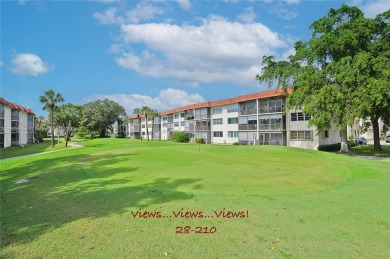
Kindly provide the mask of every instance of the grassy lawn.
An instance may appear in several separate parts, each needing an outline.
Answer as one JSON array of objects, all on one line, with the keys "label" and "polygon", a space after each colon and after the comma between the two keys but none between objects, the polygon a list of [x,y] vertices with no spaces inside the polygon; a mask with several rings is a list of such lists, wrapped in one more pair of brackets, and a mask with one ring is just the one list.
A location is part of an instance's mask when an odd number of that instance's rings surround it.
[{"label": "grassy lawn", "polygon": [[[0,176],[1,188],[1,257],[8,258],[30,257],[37,258],[85,258],[273,258],[388,258],[390,251],[390,165],[386,162],[365,160],[323,152],[274,146],[229,146],[182,144],[159,141],[150,142],[133,141],[125,139],[98,139],[84,142],[85,148],[75,149],[33,157],[17,158],[1,162]],[[198,227],[215,227],[216,233],[201,233],[177,234],[178,227]],[[136,212],[156,213],[162,218],[140,218]],[[197,212],[203,218],[185,217],[185,211]],[[241,217],[227,218],[228,211],[241,212]],[[16,184],[21,179],[29,179],[28,183]]]},{"label": "grassy lawn", "polygon": [[371,145],[360,145],[362,146],[357,146],[350,149],[350,150],[353,154],[365,156],[369,156],[384,157],[390,158],[390,146],[381,146],[381,147],[383,151],[381,152],[377,152],[373,151],[373,146]]},{"label": "grassy lawn", "polygon": [[50,138],[46,138],[42,142],[35,144],[27,144],[22,147],[20,146],[16,146],[5,148],[7,149],[0,150],[0,157],[1,159],[13,157],[38,153],[49,151],[64,149],[66,148],[65,146],[65,142],[63,138],[60,139],[60,144],[58,144],[58,140],[56,138],[55,141],[55,145],[53,149],[51,146],[51,140]]}]

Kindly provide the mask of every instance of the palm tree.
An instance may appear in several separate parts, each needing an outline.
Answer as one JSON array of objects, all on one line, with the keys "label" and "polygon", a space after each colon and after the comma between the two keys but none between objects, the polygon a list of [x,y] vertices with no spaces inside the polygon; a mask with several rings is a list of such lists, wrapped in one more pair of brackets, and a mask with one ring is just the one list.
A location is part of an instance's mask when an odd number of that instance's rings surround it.
[{"label": "palm tree", "polygon": [[61,93],[55,93],[54,90],[46,90],[43,95],[39,97],[39,101],[44,104],[43,110],[45,110],[49,111],[51,124],[51,146],[54,147],[54,114],[55,108],[57,103],[65,101]]},{"label": "palm tree", "polygon": [[144,115],[146,122],[146,130],[147,140],[149,141],[148,125],[148,116],[151,112],[151,109],[149,107],[145,106],[144,105],[141,109],[141,113]]},{"label": "palm tree", "polygon": [[138,121],[139,132],[139,136],[142,142],[141,129],[141,120],[140,116],[141,114],[141,110],[140,108],[136,108],[133,110],[133,114],[137,115]]},{"label": "palm tree", "polygon": [[152,118],[152,140],[154,140],[154,135],[153,131],[154,127],[154,118],[159,116],[159,114],[157,110],[155,110],[151,109],[150,112],[149,117]]}]

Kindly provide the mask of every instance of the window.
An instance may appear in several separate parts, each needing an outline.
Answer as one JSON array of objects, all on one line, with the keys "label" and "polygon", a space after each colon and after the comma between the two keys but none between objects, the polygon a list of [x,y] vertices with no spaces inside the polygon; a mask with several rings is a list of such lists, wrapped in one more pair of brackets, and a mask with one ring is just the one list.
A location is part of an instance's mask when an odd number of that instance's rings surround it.
[{"label": "window", "polygon": [[180,116],[182,118],[186,117],[185,116],[185,113],[181,113]]},{"label": "window", "polygon": [[269,112],[281,112],[282,110],[282,100],[280,99],[276,100],[270,100],[269,103]]},{"label": "window", "polygon": [[145,125],[143,123],[142,128],[145,128]]},{"label": "window", "polygon": [[229,105],[227,108],[227,112],[230,113],[234,112],[238,112],[238,104],[232,104],[234,105]]},{"label": "window", "polygon": [[222,112],[222,107],[217,107],[219,108],[213,108],[213,114],[221,114]]},{"label": "window", "polygon": [[223,132],[221,131],[215,131],[214,133],[213,131],[213,136],[216,137],[223,137]]},{"label": "window", "polygon": [[236,117],[232,117],[234,118],[228,118],[228,124],[238,124],[238,118]]},{"label": "window", "polygon": [[266,130],[270,128],[269,121],[269,117],[260,117],[259,120],[259,130]]},{"label": "window", "polygon": [[4,105],[2,104],[0,104],[0,117],[3,118],[4,118]]},{"label": "window", "polygon": [[11,141],[19,141],[19,133],[12,133],[11,136]]},{"label": "window", "polygon": [[185,121],[181,121],[180,124],[180,126],[185,126]]},{"label": "window", "polygon": [[311,116],[309,115],[304,114],[301,112],[293,112],[295,113],[291,113],[291,121],[307,121],[311,119]]},{"label": "window", "polygon": [[167,121],[167,117],[163,117],[162,119],[164,123],[165,122]]},{"label": "window", "polygon": [[325,130],[324,132],[324,136],[325,138],[329,138],[329,135],[328,130]]},{"label": "window", "polygon": [[174,127],[179,127],[179,122],[175,122],[174,125]]},{"label": "window", "polygon": [[213,119],[213,125],[219,125],[223,124],[223,119],[221,118],[217,118],[219,119]]},{"label": "window", "polygon": [[228,137],[233,138],[239,137],[238,136],[238,132],[236,131],[228,131]]},{"label": "window", "polygon": [[302,140],[311,141],[312,139],[312,131],[291,131],[290,134],[290,140]]},{"label": "window", "polygon": [[174,117],[176,119],[180,118],[179,117],[179,114],[175,114]]},{"label": "window", "polygon": [[247,109],[249,110],[257,108],[256,107],[256,101],[249,101],[251,102],[247,102]]}]

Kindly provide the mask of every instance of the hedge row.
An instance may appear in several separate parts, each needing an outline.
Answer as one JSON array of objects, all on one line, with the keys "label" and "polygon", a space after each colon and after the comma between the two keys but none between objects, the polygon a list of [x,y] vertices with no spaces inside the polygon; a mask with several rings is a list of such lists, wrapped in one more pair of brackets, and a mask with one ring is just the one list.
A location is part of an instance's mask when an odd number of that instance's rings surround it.
[{"label": "hedge row", "polygon": [[[318,148],[319,151],[325,151],[329,152],[338,151],[341,149],[341,143],[335,143],[337,144],[323,145],[319,145]],[[348,147],[350,148],[356,146],[356,143],[352,142],[348,142]]]}]

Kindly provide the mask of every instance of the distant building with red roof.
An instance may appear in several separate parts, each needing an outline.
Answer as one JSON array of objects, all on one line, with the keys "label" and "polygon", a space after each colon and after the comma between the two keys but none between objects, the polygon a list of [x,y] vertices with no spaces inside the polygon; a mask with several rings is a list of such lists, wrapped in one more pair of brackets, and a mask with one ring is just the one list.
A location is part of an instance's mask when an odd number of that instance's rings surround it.
[{"label": "distant building with red roof", "polygon": [[34,134],[35,122],[36,118],[34,112],[30,109],[18,104],[10,102],[1,97],[0,98],[0,148],[5,148],[10,146],[23,145],[29,143],[33,143],[35,138]]}]

